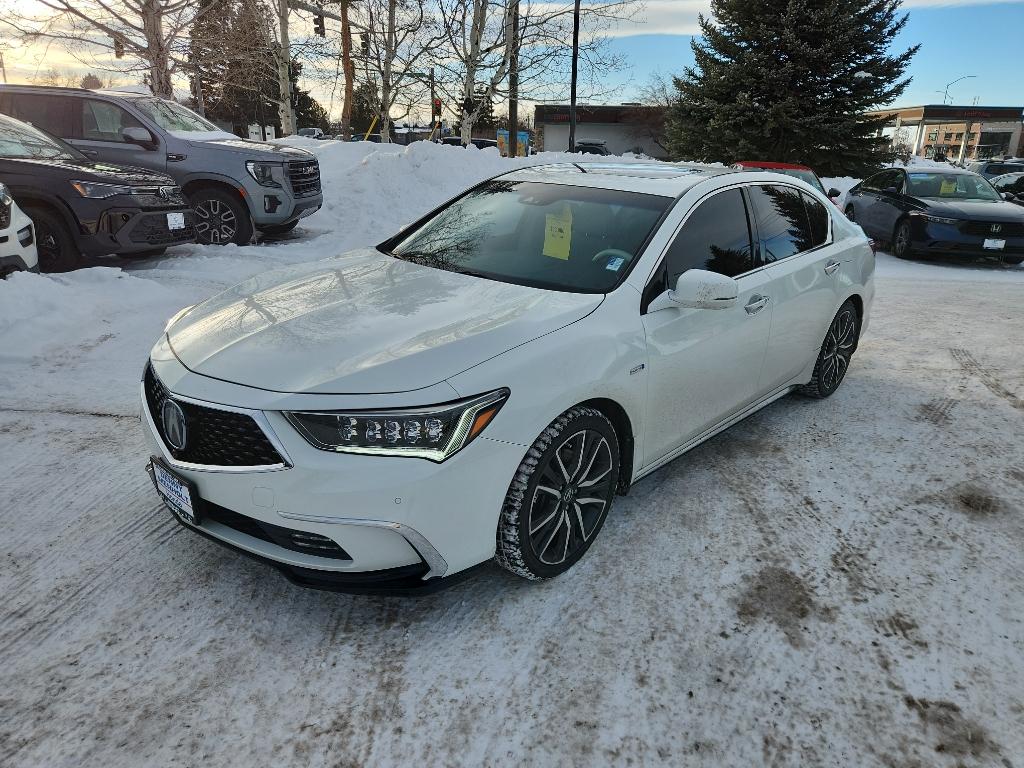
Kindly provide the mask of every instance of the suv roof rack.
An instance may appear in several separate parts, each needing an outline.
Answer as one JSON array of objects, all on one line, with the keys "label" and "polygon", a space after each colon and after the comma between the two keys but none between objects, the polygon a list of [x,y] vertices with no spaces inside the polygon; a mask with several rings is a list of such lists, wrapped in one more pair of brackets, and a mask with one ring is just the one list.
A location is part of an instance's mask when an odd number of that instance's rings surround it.
[{"label": "suv roof rack", "polygon": [[92,90],[78,87],[68,87],[45,85],[21,84],[14,84],[6,83],[0,85],[0,89],[37,90],[56,91],[67,92],[69,91],[81,93],[92,93]]}]

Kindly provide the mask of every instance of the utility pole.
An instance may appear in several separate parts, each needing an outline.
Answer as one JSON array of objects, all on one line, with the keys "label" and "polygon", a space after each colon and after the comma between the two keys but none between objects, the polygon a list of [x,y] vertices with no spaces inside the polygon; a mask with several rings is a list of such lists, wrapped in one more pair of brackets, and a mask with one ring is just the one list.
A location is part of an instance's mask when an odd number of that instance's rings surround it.
[{"label": "utility pole", "polygon": [[354,96],[355,65],[352,56],[352,44],[351,27],[349,21],[349,0],[340,0],[340,6],[342,41],[342,62],[345,79],[344,100],[341,124],[343,138],[348,142],[351,132],[351,118]]},{"label": "utility pole", "polygon": [[435,80],[435,68],[432,66],[429,71],[429,86],[430,94],[431,116],[431,138],[439,121],[440,117],[439,110],[436,109]]},{"label": "utility pole", "polygon": [[291,69],[290,42],[288,26],[289,6],[288,0],[278,0],[278,8],[280,43],[280,49],[277,63],[279,91],[279,118],[281,123],[282,135],[290,135],[295,133],[294,116],[291,88]]},{"label": "utility pole", "polygon": [[577,87],[580,17],[580,10],[581,0],[575,0],[574,6],[572,56],[571,69],[571,85],[569,119],[569,142],[568,151],[572,154],[576,150],[575,142],[577,118],[576,104],[577,100]]},{"label": "utility pole", "polygon": [[508,156],[513,158],[517,156],[518,115],[519,53],[519,0],[512,0],[512,47],[510,60],[509,83],[509,139]]}]

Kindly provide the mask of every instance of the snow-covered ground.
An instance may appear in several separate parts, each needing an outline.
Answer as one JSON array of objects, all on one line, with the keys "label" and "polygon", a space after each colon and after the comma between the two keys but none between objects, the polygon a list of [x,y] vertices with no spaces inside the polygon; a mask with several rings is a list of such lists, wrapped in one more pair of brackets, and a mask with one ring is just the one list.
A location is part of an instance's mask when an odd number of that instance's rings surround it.
[{"label": "snow-covered ground", "polygon": [[321,157],[328,203],[287,241],[247,248],[176,248],[163,258],[54,276],[18,275],[0,284],[0,611],[0,766],[395,765],[1020,766],[1024,761],[1024,368],[1020,355],[1024,268],[899,262],[881,253],[873,324],[839,393],[823,402],[786,398],[642,481],[616,506],[593,550],[570,573],[548,584],[526,584],[492,567],[446,592],[422,599],[349,597],[294,588],[274,572],[182,530],[157,501],[143,468],[146,454],[137,417],[137,379],[152,341],[174,311],[258,271],[375,242],[467,185],[511,166],[494,153],[422,144],[409,148],[310,141]]}]

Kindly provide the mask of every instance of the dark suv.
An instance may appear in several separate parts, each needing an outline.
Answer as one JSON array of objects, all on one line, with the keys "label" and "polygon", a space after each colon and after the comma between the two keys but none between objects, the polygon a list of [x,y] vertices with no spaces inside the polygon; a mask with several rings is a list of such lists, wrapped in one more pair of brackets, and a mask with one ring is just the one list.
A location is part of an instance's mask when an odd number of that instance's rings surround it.
[{"label": "dark suv", "polygon": [[40,270],[45,271],[64,271],[82,265],[82,258],[110,254],[138,255],[162,252],[167,246],[195,241],[193,214],[180,189],[169,176],[148,170],[92,161],[71,147],[28,124],[0,115],[0,177],[18,204],[35,225]]}]

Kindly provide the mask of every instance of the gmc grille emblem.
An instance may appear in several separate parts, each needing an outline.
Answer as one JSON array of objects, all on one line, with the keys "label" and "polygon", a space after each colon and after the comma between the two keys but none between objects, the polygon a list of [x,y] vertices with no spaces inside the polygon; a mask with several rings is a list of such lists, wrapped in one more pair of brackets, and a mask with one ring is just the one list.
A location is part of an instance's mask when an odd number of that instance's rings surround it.
[{"label": "gmc grille emblem", "polygon": [[999,233],[1001,230],[1001,224],[992,224],[990,229],[991,233]]}]

